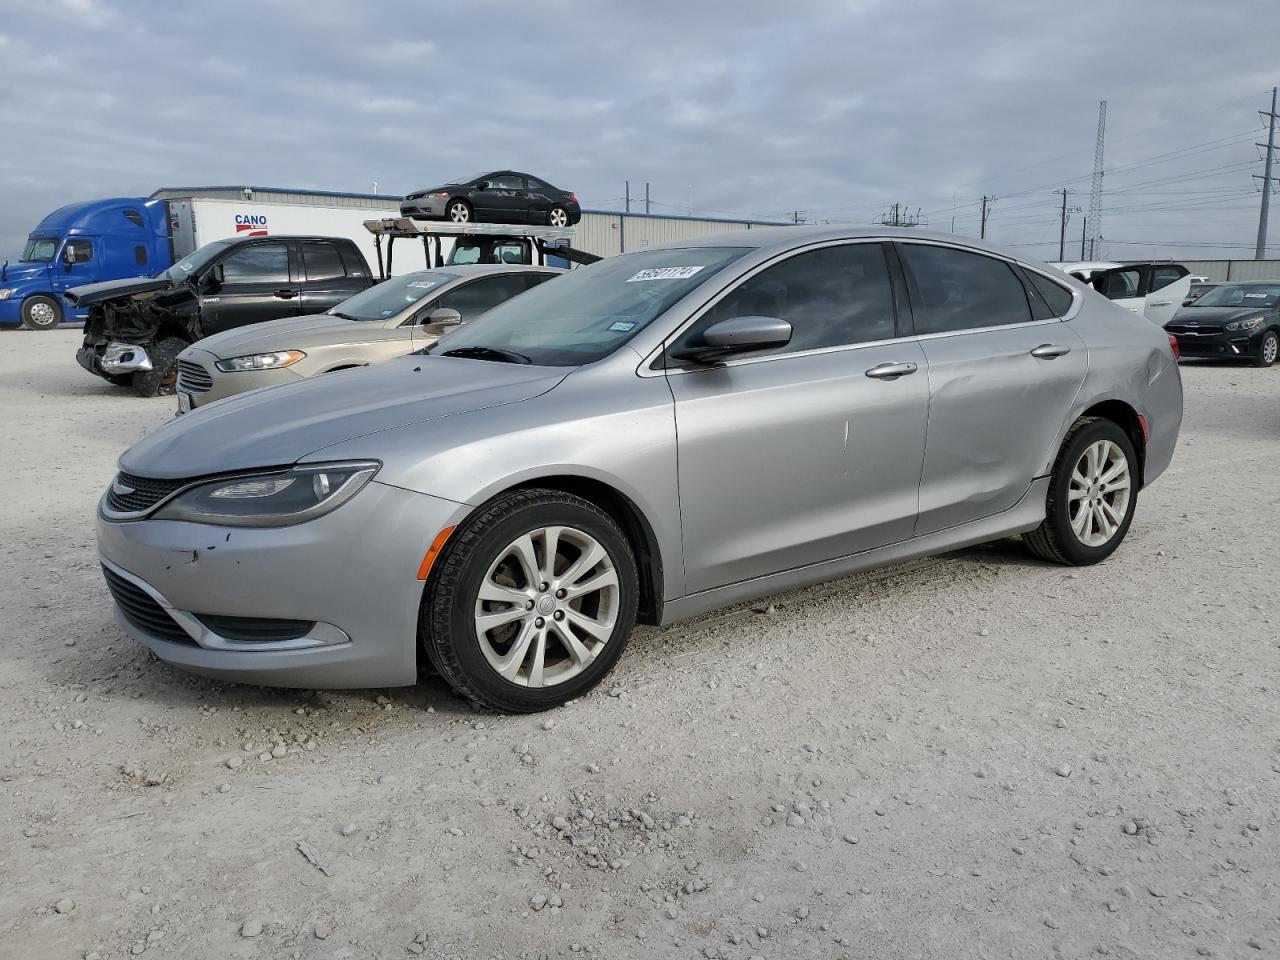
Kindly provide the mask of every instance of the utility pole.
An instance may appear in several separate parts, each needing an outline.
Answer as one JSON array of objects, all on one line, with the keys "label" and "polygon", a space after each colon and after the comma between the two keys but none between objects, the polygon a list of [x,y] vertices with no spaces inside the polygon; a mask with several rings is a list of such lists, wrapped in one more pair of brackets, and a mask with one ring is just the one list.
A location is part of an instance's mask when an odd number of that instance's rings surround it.
[{"label": "utility pole", "polygon": [[1068,190],[1064,187],[1061,191],[1062,198],[1060,218],[1060,235],[1059,262],[1065,261],[1065,244],[1067,213],[1067,198]]},{"label": "utility pole", "polygon": [[1092,233],[1090,242],[1089,259],[1095,259],[1102,255],[1101,242],[1101,209],[1104,168],[1104,154],[1107,101],[1101,100],[1099,106],[1099,115],[1095,151],[1095,160],[1090,195],[1088,221],[1092,226]]},{"label": "utility pole", "polygon": [[1085,261],[1085,251],[1088,220],[1087,214],[1082,220],[1080,256],[1081,261]]},{"label": "utility pole", "polygon": [[996,201],[997,197],[984,195],[981,200],[981,212],[980,239],[985,239],[987,223],[991,205]]},{"label": "utility pole", "polygon": [[1264,170],[1261,180],[1262,191],[1255,258],[1260,260],[1266,257],[1270,196],[1273,190],[1273,181],[1279,179],[1272,176],[1277,114],[1277,88],[1273,86],[1270,111],[1259,113],[1268,119],[1268,139],[1265,145],[1266,152],[1264,164]]},{"label": "utility pole", "polygon": [[645,212],[647,216],[650,212],[650,182],[645,182]]},{"label": "utility pole", "polygon": [[798,225],[807,222],[806,211],[798,210],[793,211],[793,223]]},{"label": "utility pole", "polygon": [[630,185],[628,179],[625,183],[625,211],[629,213],[630,211]]}]

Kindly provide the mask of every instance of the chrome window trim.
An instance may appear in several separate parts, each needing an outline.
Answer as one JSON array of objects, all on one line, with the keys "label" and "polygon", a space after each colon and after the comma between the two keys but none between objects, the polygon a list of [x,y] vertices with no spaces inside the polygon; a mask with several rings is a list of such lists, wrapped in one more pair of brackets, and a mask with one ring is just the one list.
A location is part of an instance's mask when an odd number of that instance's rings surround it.
[{"label": "chrome window trim", "polygon": [[147,582],[100,556],[100,563],[144,592],[161,607],[191,638],[200,647],[208,650],[246,652],[266,652],[305,649],[328,646],[350,642],[350,637],[339,628],[331,624],[319,622],[303,637],[287,640],[255,642],[230,640],[212,631],[192,614],[179,610]]},{"label": "chrome window trim", "polygon": [[[875,236],[818,241],[783,252],[758,265],[701,306],[644,358],[635,371],[639,377],[651,377],[680,375],[784,359],[799,358],[887,345],[902,342],[916,342],[978,333],[1031,327],[1066,322],[1074,318],[1082,307],[1082,292],[1042,269],[1009,256],[964,244],[927,239]],[[857,243],[896,243],[938,246],[984,256],[1037,273],[1071,292],[1072,304],[1063,316],[1007,324],[978,327],[837,345],[804,351],[758,356],[746,356],[711,366],[654,369],[653,365],[665,351],[669,343],[680,336],[732,291],[764,270],[790,257],[824,247],[849,245]]]}]

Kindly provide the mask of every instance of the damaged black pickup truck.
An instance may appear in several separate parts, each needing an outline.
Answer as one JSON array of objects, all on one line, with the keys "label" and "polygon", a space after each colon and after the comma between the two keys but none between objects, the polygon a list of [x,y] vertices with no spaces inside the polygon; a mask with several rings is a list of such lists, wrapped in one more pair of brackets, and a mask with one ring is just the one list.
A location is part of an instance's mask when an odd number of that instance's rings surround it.
[{"label": "damaged black pickup truck", "polygon": [[353,240],[347,238],[282,236],[219,240],[208,244],[153,277],[116,280],[71,288],[64,295],[73,306],[90,308],[78,361],[82,367],[116,385],[130,387],[144,397],[174,393],[178,353],[201,338],[238,326],[292,316],[322,313],[374,283],[368,263]]}]

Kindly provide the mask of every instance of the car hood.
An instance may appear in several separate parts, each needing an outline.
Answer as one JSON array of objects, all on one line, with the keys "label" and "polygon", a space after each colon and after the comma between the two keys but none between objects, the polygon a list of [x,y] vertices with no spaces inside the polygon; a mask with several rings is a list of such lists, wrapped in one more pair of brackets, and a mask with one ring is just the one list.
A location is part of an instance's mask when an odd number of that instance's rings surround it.
[{"label": "car hood", "polygon": [[63,296],[74,306],[85,306],[110,300],[126,298],[135,294],[151,292],[171,287],[174,282],[164,276],[151,278],[147,277],[129,278],[82,285],[68,289]]},{"label": "car hood", "polygon": [[380,321],[354,321],[324,314],[279,319],[228,330],[199,340],[194,349],[203,350],[221,359],[271,351],[294,349],[305,351],[309,347],[333,344],[366,342],[394,337],[394,330],[385,329]]},{"label": "car hood", "polygon": [[1220,327],[1230,322],[1268,312],[1268,307],[1253,307],[1231,306],[1227,307],[1197,306],[1182,307],[1170,322],[1178,325],[1193,323],[1208,327]]},{"label": "car hood", "polygon": [[531,398],[551,389],[567,375],[568,369],[499,363],[468,359],[411,355],[377,365],[244,393],[204,406],[161,427],[127,450],[119,460],[121,470],[140,476],[161,479],[184,478],[290,464],[316,451],[361,436]]},{"label": "car hood", "polygon": [[34,279],[46,279],[48,275],[48,264],[41,262],[18,263],[10,262],[5,272],[5,278],[0,281],[0,286],[9,286]]}]

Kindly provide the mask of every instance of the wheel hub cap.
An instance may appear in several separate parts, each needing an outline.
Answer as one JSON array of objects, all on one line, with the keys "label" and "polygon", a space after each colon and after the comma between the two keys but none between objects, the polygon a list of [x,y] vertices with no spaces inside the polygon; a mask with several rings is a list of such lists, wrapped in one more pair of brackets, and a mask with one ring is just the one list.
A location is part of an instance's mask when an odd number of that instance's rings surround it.
[{"label": "wheel hub cap", "polygon": [[489,665],[507,681],[527,687],[547,687],[573,679],[591,664],[614,633],[620,602],[617,570],[604,547],[589,534],[568,526],[549,526],[525,534],[500,551],[480,586],[474,612],[475,636]]},{"label": "wheel hub cap", "polygon": [[1082,544],[1093,547],[1103,546],[1116,535],[1127,514],[1131,492],[1131,481],[1128,461],[1120,447],[1111,440],[1101,440],[1089,445],[1080,457],[1072,471],[1068,499],[1068,512],[1073,533]]}]

